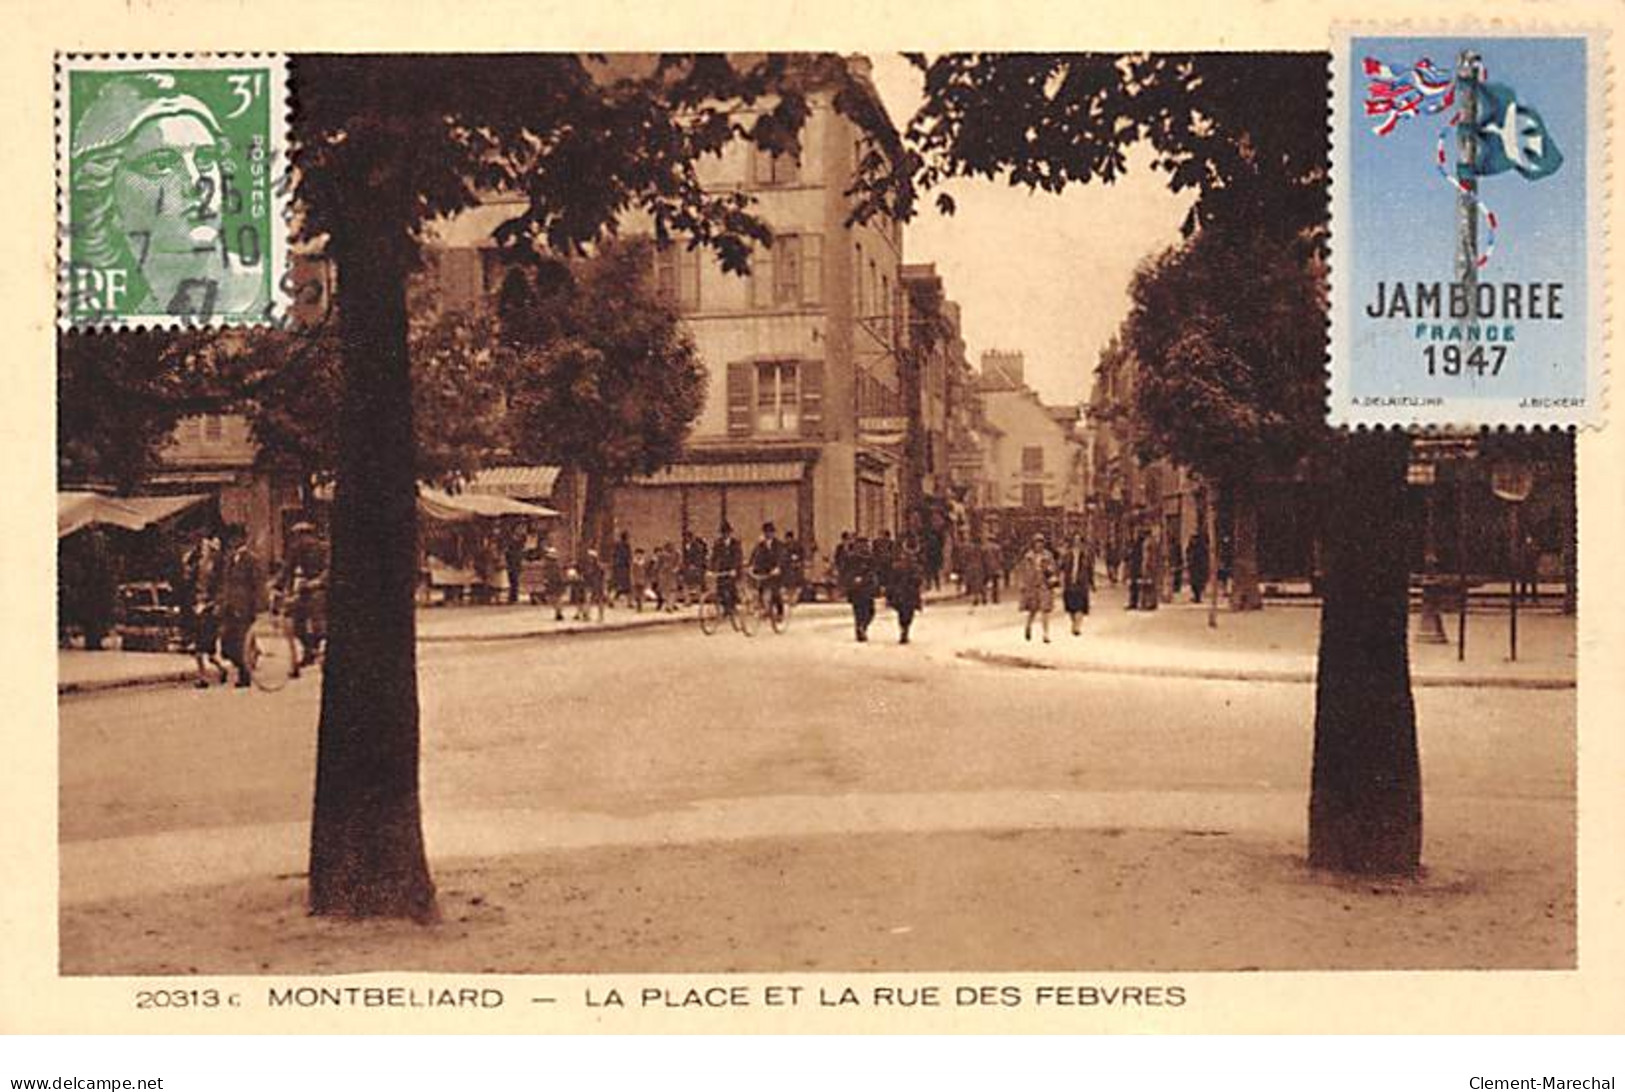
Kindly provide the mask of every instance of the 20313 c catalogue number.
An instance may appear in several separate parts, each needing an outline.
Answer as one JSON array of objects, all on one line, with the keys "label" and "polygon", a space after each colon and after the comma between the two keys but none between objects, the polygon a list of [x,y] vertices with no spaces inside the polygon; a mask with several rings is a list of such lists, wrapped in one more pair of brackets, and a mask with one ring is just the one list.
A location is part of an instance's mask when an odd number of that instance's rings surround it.
[{"label": "20313 c catalogue number", "polygon": [[134,1008],[141,1010],[213,1009],[241,1007],[241,995],[237,993],[225,993],[215,988],[190,988],[186,989],[146,989],[134,991]]}]

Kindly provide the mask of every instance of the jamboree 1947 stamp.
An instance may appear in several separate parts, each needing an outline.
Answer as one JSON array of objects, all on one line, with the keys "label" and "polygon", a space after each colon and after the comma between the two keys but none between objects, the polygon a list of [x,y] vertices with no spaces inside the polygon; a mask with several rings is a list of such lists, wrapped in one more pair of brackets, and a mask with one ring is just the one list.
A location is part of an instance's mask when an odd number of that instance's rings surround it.
[{"label": "jamboree 1947 stamp", "polygon": [[1485,33],[1437,35],[1338,34],[1333,53],[1330,423],[1421,428],[1600,425],[1603,407],[1601,171],[1602,37],[1584,32],[1521,34],[1503,28]]},{"label": "jamboree 1947 stamp", "polygon": [[59,289],[58,322],[64,329],[252,325],[272,322],[284,311],[288,196],[286,62],[282,55],[120,55],[110,56],[61,55],[58,59],[57,150]]}]

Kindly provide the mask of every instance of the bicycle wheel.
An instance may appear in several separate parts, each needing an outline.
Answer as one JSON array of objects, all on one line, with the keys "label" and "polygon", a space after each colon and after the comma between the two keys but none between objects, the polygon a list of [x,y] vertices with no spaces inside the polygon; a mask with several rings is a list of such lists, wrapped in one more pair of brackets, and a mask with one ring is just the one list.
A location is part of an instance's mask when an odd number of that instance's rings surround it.
[{"label": "bicycle wheel", "polygon": [[698,618],[701,631],[708,636],[713,634],[717,629],[721,619],[720,608],[714,597],[707,595],[701,598],[698,604]]},{"label": "bicycle wheel", "polygon": [[759,605],[755,602],[742,599],[735,607],[735,616],[739,630],[747,637],[754,636],[757,626]]},{"label": "bicycle wheel", "polygon": [[295,667],[291,636],[282,620],[272,615],[254,621],[245,639],[245,659],[248,664],[253,682],[259,689],[269,692],[279,691],[287,684]]}]

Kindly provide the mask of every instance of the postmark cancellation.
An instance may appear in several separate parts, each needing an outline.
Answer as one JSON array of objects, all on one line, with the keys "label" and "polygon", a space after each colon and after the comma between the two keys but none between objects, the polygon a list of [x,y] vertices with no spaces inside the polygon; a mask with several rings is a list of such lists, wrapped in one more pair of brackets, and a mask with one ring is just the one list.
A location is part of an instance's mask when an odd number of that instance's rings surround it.
[{"label": "postmark cancellation", "polygon": [[57,55],[58,323],[64,329],[263,325],[285,312],[289,197],[286,59],[280,54]]}]

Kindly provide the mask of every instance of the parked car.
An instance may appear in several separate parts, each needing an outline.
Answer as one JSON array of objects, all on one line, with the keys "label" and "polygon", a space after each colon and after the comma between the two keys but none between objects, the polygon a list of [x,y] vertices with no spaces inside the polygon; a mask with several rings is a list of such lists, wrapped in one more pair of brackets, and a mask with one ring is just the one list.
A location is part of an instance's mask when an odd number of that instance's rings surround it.
[{"label": "parked car", "polygon": [[118,606],[116,630],[122,649],[140,651],[165,651],[184,647],[185,639],[182,610],[169,582],[141,581],[121,584],[118,590]]}]

